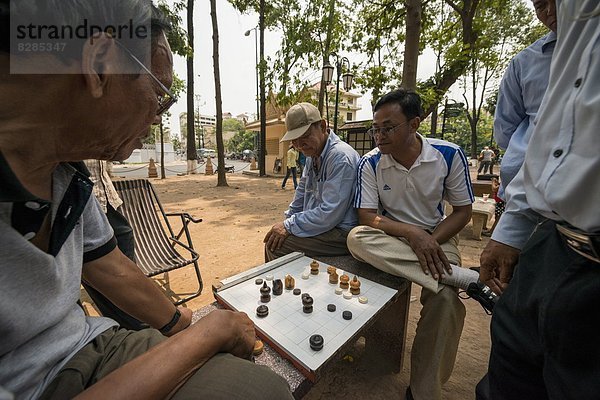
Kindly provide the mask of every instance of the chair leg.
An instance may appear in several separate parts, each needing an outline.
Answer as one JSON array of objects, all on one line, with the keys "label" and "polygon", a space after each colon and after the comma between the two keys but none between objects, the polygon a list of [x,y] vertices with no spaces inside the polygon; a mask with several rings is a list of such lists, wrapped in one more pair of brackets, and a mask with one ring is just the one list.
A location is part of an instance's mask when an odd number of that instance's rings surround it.
[{"label": "chair leg", "polygon": [[191,295],[179,300],[175,302],[175,305],[179,305],[184,303],[194,298],[198,297],[201,293],[203,289],[203,283],[197,261],[194,261],[194,267],[198,283],[198,290],[194,293]]}]

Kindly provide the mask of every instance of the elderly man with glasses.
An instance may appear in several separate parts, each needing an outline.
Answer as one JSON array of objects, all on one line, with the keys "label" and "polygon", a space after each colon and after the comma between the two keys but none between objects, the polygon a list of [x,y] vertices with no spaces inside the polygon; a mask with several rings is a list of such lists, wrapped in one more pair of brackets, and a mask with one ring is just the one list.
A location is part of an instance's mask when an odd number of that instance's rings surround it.
[{"label": "elderly man with glasses", "polygon": [[[117,248],[114,234],[92,191],[92,185],[79,159],[119,160],[127,158],[150,132],[150,127],[175,100],[168,88],[172,81],[172,56],[165,34],[166,24],[147,0],[0,0],[0,238],[0,338],[0,399],[122,398],[292,399],[286,382],[272,371],[249,361],[256,340],[253,322],[244,314],[218,309],[191,326],[191,310],[176,306]],[[138,331],[121,330],[115,321],[102,317],[86,317],[78,303],[82,278],[127,313],[155,328]],[[135,27],[136,37],[123,37],[114,32],[128,25]],[[85,32],[89,26],[104,26],[103,31]],[[19,41],[19,33],[30,33],[29,40]],[[78,37],[69,37],[68,32],[77,32]],[[68,33],[57,41],[56,34]]]},{"label": "elderly man with glasses", "polygon": [[286,219],[272,227],[265,237],[265,260],[269,261],[295,251],[300,251],[311,257],[349,255],[346,240],[348,233],[357,223],[357,216],[352,204],[359,155],[351,146],[344,142],[332,131],[327,129],[327,124],[316,107],[309,103],[299,103],[290,108],[286,115],[286,124],[287,132],[281,140],[286,141],[290,140],[294,146],[306,156],[306,164],[292,202],[285,214]]},{"label": "elderly man with glasses", "polygon": [[[416,93],[400,89],[384,95],[374,106],[373,128],[369,130],[378,147],[362,157],[358,169],[358,181],[355,202],[361,226],[354,228],[348,236],[348,246],[353,256],[391,274],[403,277],[422,286],[421,301],[423,307],[412,349],[410,386],[407,390],[407,398],[434,400],[441,399],[441,387],[451,376],[465,315],[465,308],[457,295],[457,286],[467,290],[469,286],[478,293],[481,289],[476,271],[460,268],[461,260],[458,244],[458,234],[471,219],[473,196],[466,157],[459,146],[442,140],[425,138],[417,132],[422,116],[421,100]],[[444,200],[452,204],[453,212],[446,217]],[[493,307],[492,302],[482,303],[489,308]]]}]

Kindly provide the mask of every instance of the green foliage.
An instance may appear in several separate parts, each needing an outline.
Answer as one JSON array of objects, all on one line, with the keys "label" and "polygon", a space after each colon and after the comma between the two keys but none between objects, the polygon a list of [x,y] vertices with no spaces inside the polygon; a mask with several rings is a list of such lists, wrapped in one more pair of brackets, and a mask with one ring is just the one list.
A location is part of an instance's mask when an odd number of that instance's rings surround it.
[{"label": "green foliage", "polygon": [[248,149],[253,150],[256,133],[251,131],[238,131],[226,144],[227,151],[240,153],[244,150]]},{"label": "green foliage", "polygon": [[171,24],[171,29],[167,36],[167,38],[173,52],[186,58],[192,51],[188,43],[188,36],[182,26],[182,20],[179,15],[181,11],[185,9],[186,5],[184,1],[175,2],[172,6],[169,6],[165,0],[160,0],[157,6],[164,14]]}]

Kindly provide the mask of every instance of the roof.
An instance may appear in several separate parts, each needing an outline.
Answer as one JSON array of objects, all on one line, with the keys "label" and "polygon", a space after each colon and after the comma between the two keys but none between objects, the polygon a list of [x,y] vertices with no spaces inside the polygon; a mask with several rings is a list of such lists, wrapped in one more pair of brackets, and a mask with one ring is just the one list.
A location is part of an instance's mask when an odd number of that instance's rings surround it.
[{"label": "roof", "polygon": [[365,130],[371,127],[372,123],[372,120],[364,120],[360,121],[351,121],[346,123],[339,128],[339,130],[361,129]]}]

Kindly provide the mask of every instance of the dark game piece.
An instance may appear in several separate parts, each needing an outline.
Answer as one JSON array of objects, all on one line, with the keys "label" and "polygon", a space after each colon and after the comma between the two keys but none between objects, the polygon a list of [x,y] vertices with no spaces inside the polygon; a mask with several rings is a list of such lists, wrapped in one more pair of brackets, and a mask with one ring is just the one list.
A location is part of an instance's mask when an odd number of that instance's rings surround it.
[{"label": "dark game piece", "polygon": [[327,309],[330,312],[334,312],[336,311],[336,307],[335,304],[328,304]]},{"label": "dark game piece", "polygon": [[309,339],[309,343],[312,350],[317,351],[321,350],[323,348],[324,340],[322,336],[318,334],[314,334],[316,335],[312,335]]},{"label": "dark game piece", "polygon": [[272,287],[273,285],[273,295],[281,295],[283,291],[283,283],[281,279],[275,279],[273,282]]},{"label": "dark game piece", "polygon": [[301,296],[303,300],[307,297],[310,297],[310,294],[305,292],[306,293],[302,293],[302,296]]},{"label": "dark game piece", "polygon": [[255,281],[255,284],[258,285],[262,285],[263,283],[263,279],[259,278],[258,277]]},{"label": "dark game piece", "polygon": [[293,289],[293,294],[296,295],[300,295],[301,293],[301,289],[297,288]]},{"label": "dark game piece", "polygon": [[261,302],[266,303],[270,301],[271,297],[270,295],[271,289],[272,288],[268,287],[266,282],[264,282],[263,285],[260,290],[261,295],[260,300]]},{"label": "dark game piece", "polygon": [[303,312],[306,313],[312,313],[313,309],[313,298],[308,295],[304,296],[304,294],[302,298],[303,308]]},{"label": "dark game piece", "polygon": [[261,305],[257,307],[256,312],[257,316],[262,318],[267,316],[269,312],[269,311],[268,307],[264,305]]},{"label": "dark game piece", "polygon": [[343,311],[342,316],[344,320],[351,320],[352,318],[352,312],[350,311]]}]

